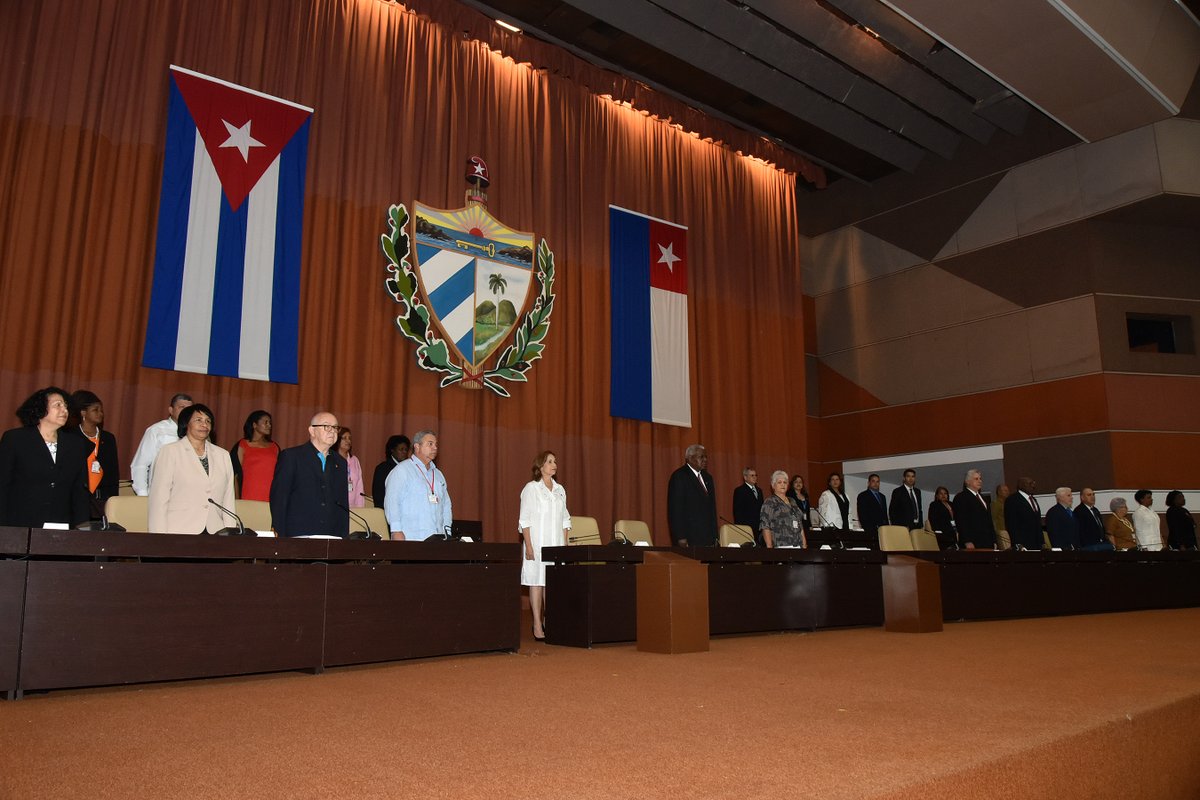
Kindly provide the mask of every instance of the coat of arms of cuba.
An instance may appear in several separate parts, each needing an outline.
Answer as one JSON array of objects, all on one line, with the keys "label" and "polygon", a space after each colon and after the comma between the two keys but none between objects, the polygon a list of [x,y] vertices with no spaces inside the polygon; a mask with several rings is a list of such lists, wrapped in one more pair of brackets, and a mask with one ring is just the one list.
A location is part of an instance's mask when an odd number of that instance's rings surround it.
[{"label": "coat of arms of cuba", "polygon": [[388,208],[388,231],[380,237],[387,264],[386,290],[400,307],[395,323],[402,334],[416,344],[417,364],[428,370],[442,374],[440,388],[458,384],[470,389],[488,389],[505,398],[511,395],[503,382],[525,382],[532,363],[541,357],[553,310],[554,256],[543,238],[534,250],[535,235],[508,227],[493,216],[486,207],[489,178],[486,164],[477,156],[467,160],[466,206],[454,210],[439,209],[414,201],[412,214],[400,203]]}]

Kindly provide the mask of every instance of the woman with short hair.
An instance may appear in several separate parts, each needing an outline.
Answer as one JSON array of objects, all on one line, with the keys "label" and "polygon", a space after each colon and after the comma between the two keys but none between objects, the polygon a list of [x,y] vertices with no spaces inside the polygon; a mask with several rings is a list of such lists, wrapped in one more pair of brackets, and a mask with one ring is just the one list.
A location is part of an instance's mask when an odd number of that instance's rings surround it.
[{"label": "woman with short hair", "polygon": [[520,498],[519,527],[523,542],[524,556],[521,571],[521,584],[528,587],[534,640],[541,641],[545,639],[545,604],[546,564],[542,558],[542,548],[566,545],[567,533],[571,528],[570,514],[567,509],[565,489],[555,480],[557,469],[556,455],[548,450],[540,453],[533,461],[531,479],[523,488]]},{"label": "woman with short hair", "polygon": [[237,520],[210,502],[214,501],[230,511],[234,510],[235,497],[233,469],[229,452],[214,444],[215,416],[207,406],[197,403],[181,410],[177,421],[180,440],[162,447],[154,461],[149,496],[148,522],[151,532],[187,534],[216,533],[228,527],[237,527]]},{"label": "woman with short hair", "polygon": [[944,548],[946,542],[958,543],[958,540],[953,508],[947,487],[938,486],[935,491],[934,499],[930,504],[927,511],[927,519],[932,530],[943,535],[938,540]]},{"label": "woman with short hair", "polygon": [[1161,521],[1157,513],[1152,510],[1153,496],[1152,491],[1145,489],[1141,489],[1135,492],[1134,499],[1137,506],[1132,515],[1139,550],[1158,551],[1163,549],[1164,545],[1161,530]]},{"label": "woman with short hair", "polygon": [[1135,533],[1135,527],[1129,513],[1127,502],[1123,497],[1114,497],[1110,502],[1111,515],[1105,522],[1105,533],[1116,550],[1137,550],[1137,539]]},{"label": "woman with short hair", "polygon": [[771,487],[774,493],[765,499],[760,514],[759,525],[764,543],[768,548],[781,547],[806,547],[806,540],[803,522],[803,514],[797,503],[788,497],[789,481],[787,471],[777,470],[771,474]]},{"label": "woman with short hair", "polygon": [[1168,528],[1168,545],[1171,549],[1182,550],[1193,550],[1197,549],[1196,527],[1195,522],[1190,513],[1185,507],[1186,498],[1180,490],[1173,490],[1167,494],[1166,503],[1167,507],[1166,520]]},{"label": "woman with short hair", "polygon": [[49,522],[77,526],[89,522],[89,511],[86,448],[75,438],[59,435],[69,416],[67,391],[50,385],[35,392],[16,410],[22,426],[6,431],[0,439],[0,524],[18,527],[42,527]]}]

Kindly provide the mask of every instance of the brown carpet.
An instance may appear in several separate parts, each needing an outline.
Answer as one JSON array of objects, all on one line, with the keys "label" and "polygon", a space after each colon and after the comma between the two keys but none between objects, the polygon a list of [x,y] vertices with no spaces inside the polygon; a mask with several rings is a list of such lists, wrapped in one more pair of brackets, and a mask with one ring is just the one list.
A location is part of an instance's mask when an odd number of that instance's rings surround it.
[{"label": "brown carpet", "polygon": [[492,654],[339,669],[317,676],[298,673],[38,694],[0,705],[0,797],[6,798],[819,798],[1199,798],[1200,786],[1200,609],[949,625],[942,634],[890,634],[876,628],[714,639],[709,653],[672,656],[639,653],[631,644],[581,650],[525,642],[519,654]]}]

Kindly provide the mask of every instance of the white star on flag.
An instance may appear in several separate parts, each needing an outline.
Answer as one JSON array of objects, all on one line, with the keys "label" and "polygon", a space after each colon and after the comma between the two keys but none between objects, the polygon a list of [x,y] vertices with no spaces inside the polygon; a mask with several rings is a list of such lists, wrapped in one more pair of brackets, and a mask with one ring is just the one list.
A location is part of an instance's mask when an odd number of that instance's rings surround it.
[{"label": "white star on flag", "polygon": [[661,255],[657,263],[665,263],[669,271],[673,272],[673,263],[683,259],[673,254],[673,242],[664,247],[661,245],[657,245],[660,251]]},{"label": "white star on flag", "polygon": [[473,172],[477,175],[483,176],[484,172],[484,168],[482,164],[478,164],[478,163],[473,166]]},{"label": "white star on flag", "polygon": [[248,162],[249,149],[253,147],[264,147],[264,144],[254,139],[250,134],[251,120],[247,120],[243,127],[237,128],[228,121],[221,119],[229,134],[229,138],[218,147],[222,148],[233,147],[239,151],[244,161]]}]

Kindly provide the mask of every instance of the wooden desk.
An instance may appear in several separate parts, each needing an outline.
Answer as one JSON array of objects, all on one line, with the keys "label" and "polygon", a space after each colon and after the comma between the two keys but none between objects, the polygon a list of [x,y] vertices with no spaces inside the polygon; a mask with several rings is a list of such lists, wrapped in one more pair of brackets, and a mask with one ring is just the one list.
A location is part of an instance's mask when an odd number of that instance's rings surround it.
[{"label": "wooden desk", "polygon": [[24,558],[28,550],[29,530],[24,528],[0,527],[0,692],[10,698],[16,693],[17,689],[21,627],[27,566]]},{"label": "wooden desk", "polygon": [[709,565],[709,626],[712,635],[856,625],[879,625],[883,622],[881,570],[885,555],[876,551],[835,551],[750,548],[652,548],[589,545],[545,548],[542,557],[555,563],[547,569],[547,642],[554,644],[587,647],[601,643],[636,640],[636,586],[634,569],[646,550],[673,550]]},{"label": "wooden desk", "polygon": [[17,690],[127,683],[299,669],[321,670],[324,666],[519,647],[519,547],[515,545],[284,539],[33,530],[29,535],[29,561],[25,589]]},{"label": "wooden desk", "polygon": [[1044,616],[1200,606],[1200,552],[1160,552],[944,551],[906,554],[938,563],[940,569],[944,620]]}]

